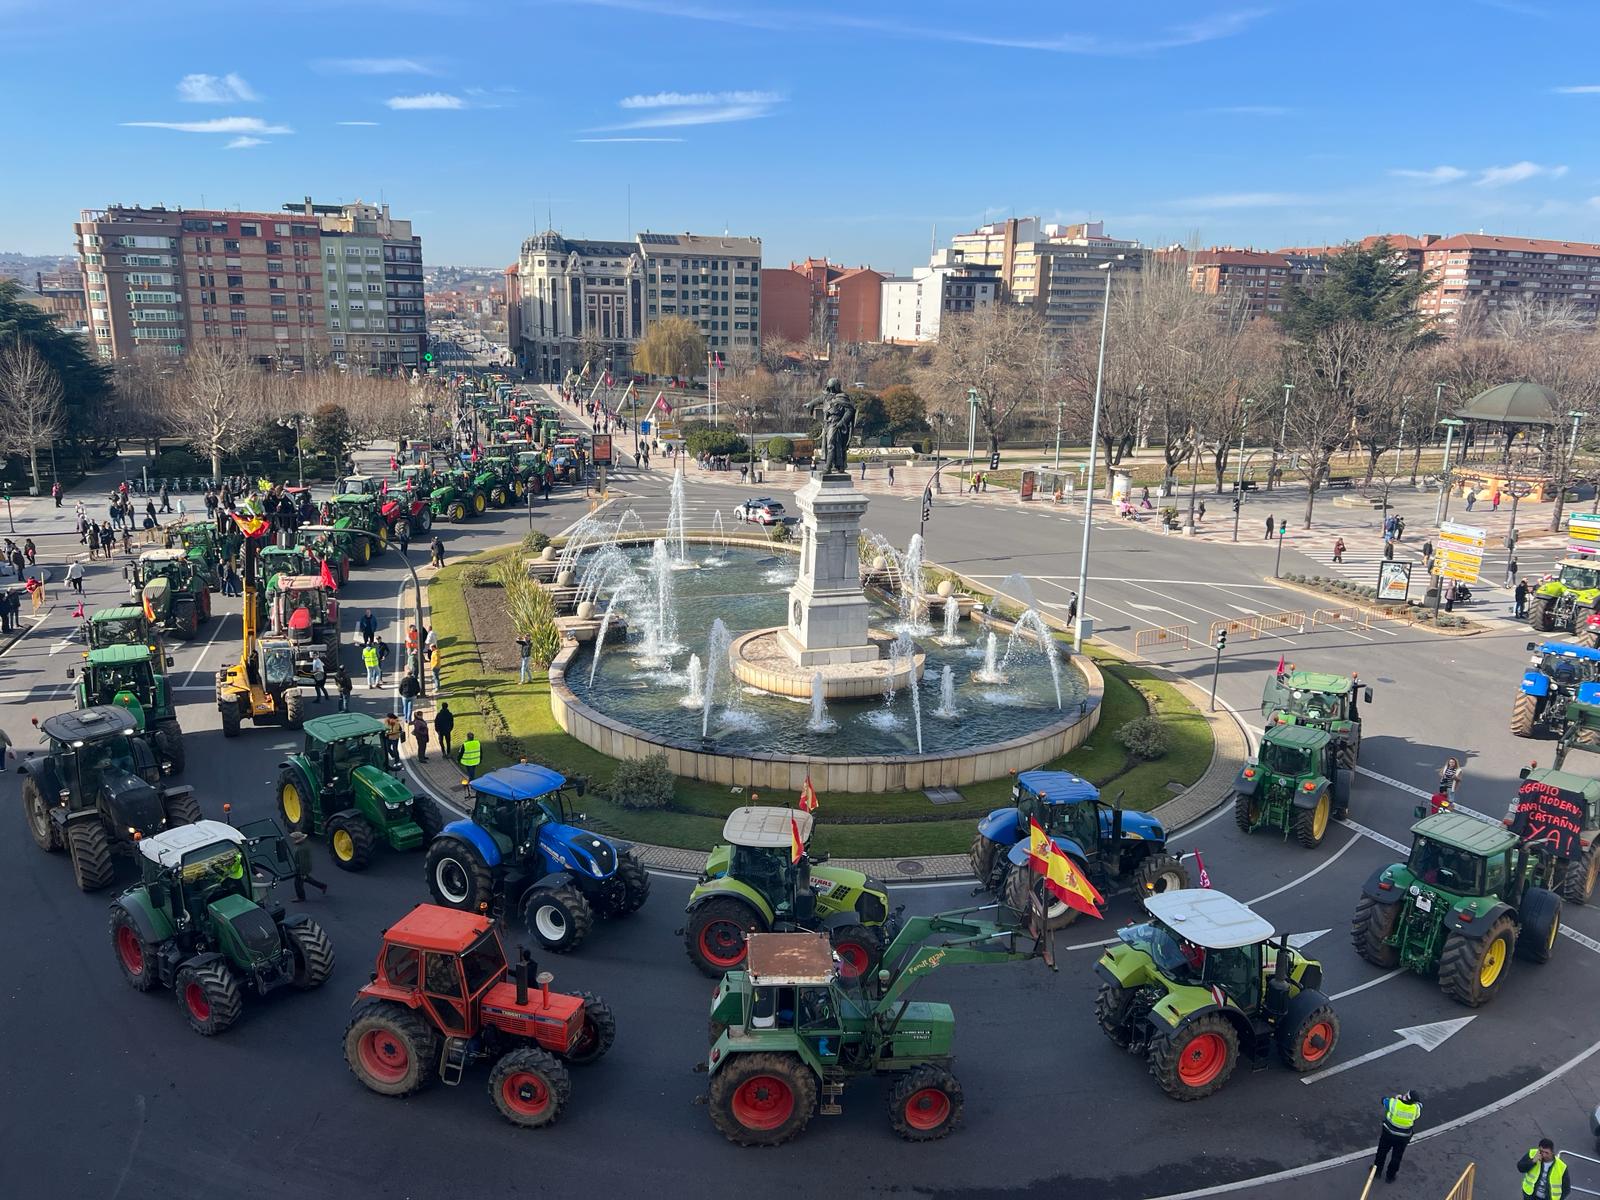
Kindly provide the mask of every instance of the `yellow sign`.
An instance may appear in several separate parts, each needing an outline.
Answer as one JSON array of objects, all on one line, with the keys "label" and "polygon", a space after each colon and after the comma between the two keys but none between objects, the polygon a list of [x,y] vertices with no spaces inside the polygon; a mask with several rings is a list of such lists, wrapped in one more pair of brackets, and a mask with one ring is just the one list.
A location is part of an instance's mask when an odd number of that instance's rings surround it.
[{"label": "yellow sign", "polygon": [[1482,563],[1482,556],[1463,553],[1453,553],[1443,549],[1437,555],[1435,561],[1435,571],[1442,578],[1452,579],[1469,583],[1477,583]]}]

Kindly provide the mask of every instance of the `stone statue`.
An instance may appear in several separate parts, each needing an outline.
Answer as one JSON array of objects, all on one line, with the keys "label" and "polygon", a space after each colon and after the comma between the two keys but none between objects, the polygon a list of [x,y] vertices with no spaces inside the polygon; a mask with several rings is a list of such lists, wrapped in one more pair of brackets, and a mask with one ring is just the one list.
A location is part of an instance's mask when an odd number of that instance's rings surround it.
[{"label": "stone statue", "polygon": [[809,411],[821,408],[823,469],[825,475],[848,475],[848,450],[853,433],[857,408],[843,392],[840,382],[837,378],[829,378],[823,394],[806,406]]}]

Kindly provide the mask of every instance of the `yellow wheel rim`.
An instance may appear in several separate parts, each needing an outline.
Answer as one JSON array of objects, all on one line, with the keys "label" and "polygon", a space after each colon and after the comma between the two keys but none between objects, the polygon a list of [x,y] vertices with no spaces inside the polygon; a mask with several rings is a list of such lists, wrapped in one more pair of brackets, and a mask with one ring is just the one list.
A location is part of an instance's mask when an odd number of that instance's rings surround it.
[{"label": "yellow wheel rim", "polygon": [[387,525],[380,525],[377,532],[378,538],[378,542],[380,546],[386,546],[389,539],[389,533]]},{"label": "yellow wheel rim", "polygon": [[1489,987],[1497,980],[1503,969],[1506,957],[1505,941],[1504,937],[1497,937],[1485,951],[1480,968],[1480,986]]},{"label": "yellow wheel rim", "polygon": [[480,513],[484,510],[486,503],[485,499],[482,495],[474,494],[473,505],[475,510]]},{"label": "yellow wheel rim", "polygon": [[1326,794],[1318,802],[1313,818],[1313,831],[1316,837],[1321,838],[1325,833],[1328,825],[1330,812],[1330,802]]},{"label": "yellow wheel rim", "polygon": [[347,862],[353,858],[354,850],[353,839],[347,830],[339,829],[334,832],[331,841],[331,846],[336,857]]},{"label": "yellow wheel rim", "polygon": [[286,822],[292,826],[300,824],[303,817],[303,810],[297,788],[292,784],[285,784],[282,789],[281,796],[281,804]]},{"label": "yellow wheel rim", "polygon": [[1553,949],[1560,930],[1560,920],[1558,919],[1552,923],[1552,927],[1547,940],[1547,949]]}]

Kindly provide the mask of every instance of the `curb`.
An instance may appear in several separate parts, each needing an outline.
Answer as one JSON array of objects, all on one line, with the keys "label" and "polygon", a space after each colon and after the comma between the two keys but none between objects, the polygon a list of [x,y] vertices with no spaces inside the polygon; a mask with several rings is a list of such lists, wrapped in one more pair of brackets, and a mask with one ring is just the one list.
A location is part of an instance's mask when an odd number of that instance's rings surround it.
[{"label": "curb", "polygon": [[1263,577],[1265,582],[1315,598],[1337,603],[1333,607],[1350,607],[1357,608],[1373,617],[1414,630],[1449,638],[1469,637],[1491,632],[1493,627],[1474,622],[1467,629],[1440,629],[1426,623],[1399,621],[1382,609],[1375,607],[1364,601],[1338,597],[1332,594],[1318,591],[1280,577]]}]

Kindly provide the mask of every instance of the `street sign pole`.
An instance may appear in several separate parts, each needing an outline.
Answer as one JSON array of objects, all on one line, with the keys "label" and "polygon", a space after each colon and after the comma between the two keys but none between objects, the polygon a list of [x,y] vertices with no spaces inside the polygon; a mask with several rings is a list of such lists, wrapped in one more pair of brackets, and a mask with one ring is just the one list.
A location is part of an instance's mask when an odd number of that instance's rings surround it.
[{"label": "street sign pole", "polygon": [[1225,629],[1219,631],[1215,651],[1213,675],[1210,692],[1210,712],[1216,712],[1216,695],[1220,670],[1220,661],[1226,644],[1227,634]]}]

